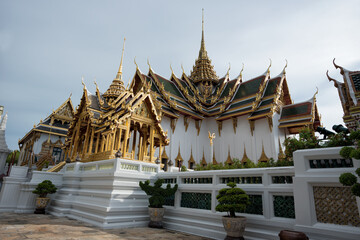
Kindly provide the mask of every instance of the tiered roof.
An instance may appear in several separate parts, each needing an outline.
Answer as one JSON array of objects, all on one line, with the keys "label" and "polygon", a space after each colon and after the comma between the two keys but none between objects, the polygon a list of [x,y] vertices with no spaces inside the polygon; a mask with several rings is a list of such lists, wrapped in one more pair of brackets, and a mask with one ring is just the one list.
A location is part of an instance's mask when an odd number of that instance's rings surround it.
[{"label": "tiered roof", "polygon": [[327,76],[329,80],[334,82],[334,86],[338,89],[339,96],[341,101],[344,113],[343,119],[347,127],[351,129],[354,129],[358,127],[358,120],[356,120],[360,115],[360,71],[352,71],[348,70],[343,67],[336,64],[334,58],[333,63],[336,69],[340,69],[340,72],[343,77],[343,83],[336,80],[330,77],[327,71]]},{"label": "tiered roof", "polygon": [[36,132],[43,133],[60,136],[62,137],[66,137],[68,129],[73,118],[74,114],[74,110],[73,105],[71,99],[71,95],[66,101],[49,115],[42,121],[42,120],[36,125],[20,140],[19,140],[18,144],[23,144],[30,137]]}]

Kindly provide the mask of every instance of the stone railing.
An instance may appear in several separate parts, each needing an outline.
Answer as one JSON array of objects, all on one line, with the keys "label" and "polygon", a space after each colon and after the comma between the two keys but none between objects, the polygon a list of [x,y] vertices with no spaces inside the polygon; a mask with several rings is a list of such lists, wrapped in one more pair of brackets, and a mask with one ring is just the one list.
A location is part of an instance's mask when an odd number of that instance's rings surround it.
[{"label": "stone railing", "polygon": [[354,172],[356,168],[360,167],[360,160],[344,159],[339,155],[340,147],[319,149],[301,150],[294,153],[294,167],[248,169],[186,172],[159,173],[157,177],[164,179],[165,184],[179,184],[179,189],[175,195],[166,199],[166,227],[208,237],[223,238],[224,231],[222,227],[220,217],[225,214],[214,211],[217,204],[216,196],[220,189],[224,188],[228,182],[234,182],[249,195],[251,203],[244,212],[239,214],[247,217],[248,221],[245,234],[245,239],[276,239],[279,232],[284,229],[289,229],[304,232],[312,239],[357,239],[360,234],[360,222],[359,211],[354,197],[351,193],[349,187],[343,187],[339,182],[339,176],[345,172]]},{"label": "stone railing", "polygon": [[[280,230],[279,225],[286,226],[292,229],[295,223],[295,208],[293,192],[293,185],[294,167],[281,167],[279,168],[269,168],[224,170],[189,172],[158,173],[157,177],[164,179],[165,183],[173,184],[177,183],[179,187],[175,196],[166,199],[166,227],[194,233],[209,237],[224,238],[224,232],[221,222],[221,216],[226,214],[214,211],[217,204],[216,196],[221,188],[225,188],[228,182],[236,182],[237,186],[246,191],[250,198],[251,203],[242,214],[248,217],[247,235],[260,236],[264,237],[264,234],[260,234],[261,230],[255,228],[261,221],[264,226],[278,225],[278,227],[273,227],[276,233],[265,233],[269,238],[274,237]],[[270,225],[269,221],[274,221]]]},{"label": "stone railing", "polygon": [[138,161],[127,160],[116,158],[118,159],[112,159],[108,160],[98,161],[84,163],[80,162],[67,164],[64,168],[65,174],[69,173],[78,172],[83,172],[81,173],[96,171],[108,171],[112,172],[121,171],[137,172],[146,173],[158,173],[160,170],[160,166],[150,163]]}]

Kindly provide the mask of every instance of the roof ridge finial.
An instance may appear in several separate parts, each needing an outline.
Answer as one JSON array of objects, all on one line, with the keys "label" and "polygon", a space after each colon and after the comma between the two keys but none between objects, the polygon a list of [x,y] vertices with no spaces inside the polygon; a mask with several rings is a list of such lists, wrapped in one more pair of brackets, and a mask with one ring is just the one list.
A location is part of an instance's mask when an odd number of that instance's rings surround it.
[{"label": "roof ridge finial", "polygon": [[231,63],[229,61],[229,67],[227,71],[227,74],[225,75],[229,75],[229,72],[231,68]]},{"label": "roof ridge finial", "polygon": [[84,81],[84,76],[81,77],[81,82],[85,90],[86,89],[87,89],[85,84]]},{"label": "roof ridge finial", "polygon": [[119,68],[118,72],[116,76],[116,80],[122,80],[122,71],[123,61],[124,51],[126,38],[124,37],[123,47],[122,50],[122,54]]},{"label": "roof ridge finial", "polygon": [[315,93],[313,97],[313,99],[315,99],[317,94],[318,94],[318,87],[316,87],[317,91]]},{"label": "roof ridge finial", "polygon": [[147,63],[149,67],[149,71],[153,70],[152,69],[149,61],[149,58],[147,58]]},{"label": "roof ridge finial", "polygon": [[272,61],[271,58],[269,58],[270,62],[269,66],[267,70],[267,73],[270,73],[270,69],[272,65]]},{"label": "roof ridge finial", "polygon": [[182,63],[181,65],[181,68],[183,72],[184,75],[185,73],[184,68]]}]

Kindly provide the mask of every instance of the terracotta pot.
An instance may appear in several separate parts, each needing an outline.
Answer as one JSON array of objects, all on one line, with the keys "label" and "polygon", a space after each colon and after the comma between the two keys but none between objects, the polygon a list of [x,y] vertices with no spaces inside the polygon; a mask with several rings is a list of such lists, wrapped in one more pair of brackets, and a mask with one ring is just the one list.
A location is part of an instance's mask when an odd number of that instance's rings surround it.
[{"label": "terracotta pot", "polygon": [[226,216],[223,216],[222,219],[225,230],[227,233],[227,235],[225,239],[244,239],[243,236],[245,230],[246,222],[246,218],[244,217],[239,216],[234,218]]},{"label": "terracotta pot", "polygon": [[289,230],[282,230],[279,234],[280,240],[308,240],[309,238],[302,232],[293,231]]},{"label": "terracotta pot", "polygon": [[37,214],[45,214],[45,209],[47,205],[50,200],[50,198],[42,198],[38,197],[36,200],[36,209],[34,213]]},{"label": "terracotta pot", "polygon": [[149,211],[150,221],[148,226],[154,228],[163,228],[162,222],[165,211],[165,208],[152,208],[148,207]]}]

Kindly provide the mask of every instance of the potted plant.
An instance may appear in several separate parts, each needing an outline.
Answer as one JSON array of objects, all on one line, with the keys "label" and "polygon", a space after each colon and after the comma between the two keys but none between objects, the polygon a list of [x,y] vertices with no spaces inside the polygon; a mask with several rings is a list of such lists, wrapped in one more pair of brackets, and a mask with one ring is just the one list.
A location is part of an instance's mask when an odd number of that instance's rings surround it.
[{"label": "potted plant", "polygon": [[56,192],[58,190],[57,189],[53,183],[49,180],[44,180],[44,181],[38,184],[36,188],[33,192],[34,194],[38,194],[39,195],[37,199],[36,200],[36,209],[34,213],[37,214],[45,214],[45,209],[50,199],[50,198],[45,197],[48,195],[46,194],[52,194]]},{"label": "potted plant", "polygon": [[162,223],[163,215],[164,217],[165,208],[163,208],[163,204],[165,203],[165,198],[174,195],[177,190],[178,186],[176,183],[174,187],[173,186],[172,188],[170,184],[167,184],[166,188],[162,188],[162,185],[164,181],[163,179],[158,179],[154,184],[154,186],[150,186],[150,181],[148,180],[143,183],[141,180],[139,183],[140,188],[148,195],[152,197],[149,198],[149,209],[150,221],[148,226],[154,228],[161,228],[163,227]]},{"label": "potted plant", "polygon": [[245,231],[246,218],[242,216],[236,216],[234,212],[242,212],[245,210],[246,206],[250,204],[248,196],[243,189],[237,188],[235,182],[230,182],[226,185],[231,188],[225,188],[221,189],[216,197],[219,203],[216,207],[216,211],[223,212],[228,212],[228,215],[222,217],[223,224],[225,229],[227,233],[226,239],[244,239],[243,237],[244,229]]}]

